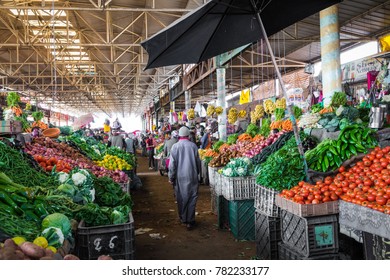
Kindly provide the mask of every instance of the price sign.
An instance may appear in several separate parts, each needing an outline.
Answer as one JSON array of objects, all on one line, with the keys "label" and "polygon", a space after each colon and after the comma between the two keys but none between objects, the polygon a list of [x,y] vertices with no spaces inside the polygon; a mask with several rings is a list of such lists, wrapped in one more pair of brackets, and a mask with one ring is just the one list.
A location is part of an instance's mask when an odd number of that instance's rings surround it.
[{"label": "price sign", "polygon": [[90,259],[95,259],[102,255],[114,255],[123,254],[125,249],[125,243],[124,232],[112,232],[114,233],[99,234],[91,235],[89,241],[89,255]]},{"label": "price sign", "polygon": [[323,225],[321,226],[316,226],[314,230],[315,230],[315,237],[316,243],[318,247],[333,245],[334,243],[333,229],[333,225]]}]

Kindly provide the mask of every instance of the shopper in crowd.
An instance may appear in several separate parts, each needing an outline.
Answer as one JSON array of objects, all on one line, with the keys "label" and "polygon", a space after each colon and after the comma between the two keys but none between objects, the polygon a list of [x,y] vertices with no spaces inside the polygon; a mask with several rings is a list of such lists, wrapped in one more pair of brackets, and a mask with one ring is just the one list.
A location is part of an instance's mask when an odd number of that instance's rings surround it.
[{"label": "shopper in crowd", "polygon": [[179,141],[175,144],[172,147],[170,155],[169,174],[168,174],[170,183],[174,186],[174,190],[178,208],[178,212],[180,220],[183,224],[185,224],[188,230],[192,229],[195,225],[195,211],[198,195],[198,176],[200,172],[200,160],[197,146],[189,140],[190,132],[187,127],[184,126],[179,129]]},{"label": "shopper in crowd", "polygon": [[176,130],[174,130],[170,135],[170,139],[165,142],[164,149],[164,153],[165,157],[169,157],[170,156],[170,152],[172,148],[172,146],[178,142],[178,134]]},{"label": "shopper in crowd", "polygon": [[126,134],[125,138],[126,148],[126,152],[133,154],[135,154],[136,150],[135,142],[134,141],[133,137],[129,136],[129,134]]},{"label": "shopper in crowd", "polygon": [[189,140],[194,143],[196,144],[196,138],[195,127],[190,127],[189,131],[190,130]]},{"label": "shopper in crowd", "polygon": [[203,149],[207,149],[211,147],[211,128],[209,125],[207,128],[206,126],[205,132],[200,141],[201,143],[200,148]]},{"label": "shopper in crowd", "polygon": [[142,151],[141,156],[145,157],[147,156],[146,143],[147,138],[146,137],[143,133],[141,136],[141,147]]},{"label": "shopper in crowd", "polygon": [[113,131],[112,129],[112,133],[108,140],[108,146],[117,147],[122,150],[125,150],[126,148],[126,144],[122,135],[121,135],[119,130],[114,129]]},{"label": "shopper in crowd", "polygon": [[146,141],[146,147],[148,155],[149,161],[149,169],[151,170],[155,168],[154,151],[155,145],[155,141],[151,132],[149,135],[149,137]]}]

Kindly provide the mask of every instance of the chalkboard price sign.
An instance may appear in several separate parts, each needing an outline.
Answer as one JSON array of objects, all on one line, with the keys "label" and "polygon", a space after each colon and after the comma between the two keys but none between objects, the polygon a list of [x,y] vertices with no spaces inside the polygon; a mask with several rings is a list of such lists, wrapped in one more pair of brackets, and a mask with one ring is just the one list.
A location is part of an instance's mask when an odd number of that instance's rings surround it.
[{"label": "chalkboard price sign", "polygon": [[117,232],[101,234],[90,235],[89,240],[89,255],[90,259],[97,258],[101,255],[114,255],[123,254],[125,249],[125,237],[123,231],[119,231]]}]

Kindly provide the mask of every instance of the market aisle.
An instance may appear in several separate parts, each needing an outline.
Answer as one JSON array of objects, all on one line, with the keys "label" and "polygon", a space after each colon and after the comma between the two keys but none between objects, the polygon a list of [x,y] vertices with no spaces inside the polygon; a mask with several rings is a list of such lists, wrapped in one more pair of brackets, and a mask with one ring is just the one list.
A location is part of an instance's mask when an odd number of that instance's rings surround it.
[{"label": "market aisle", "polygon": [[[199,191],[199,197],[196,210],[198,214],[196,218],[198,225],[193,231],[187,231],[185,227],[179,223],[177,213],[172,187],[168,182],[168,176],[163,177],[157,172],[148,170],[147,157],[138,157],[139,166],[137,172],[142,181],[143,185],[142,190],[132,191],[131,195],[134,202],[133,213],[135,221],[135,229],[137,230],[150,228],[151,231],[136,236],[136,259],[151,260],[191,260],[214,259],[218,260],[225,259],[252,259],[255,255],[255,243],[250,241],[236,241],[233,235],[228,231],[222,231],[217,229],[217,216],[211,213],[210,208],[210,194],[208,186],[201,185]],[[162,239],[153,239],[150,234],[159,235]]]}]

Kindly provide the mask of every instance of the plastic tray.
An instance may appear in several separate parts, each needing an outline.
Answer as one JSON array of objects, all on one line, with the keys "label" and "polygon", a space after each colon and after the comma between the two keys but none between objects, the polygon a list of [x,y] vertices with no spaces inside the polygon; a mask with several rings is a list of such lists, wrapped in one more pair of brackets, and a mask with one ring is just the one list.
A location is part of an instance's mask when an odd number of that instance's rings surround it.
[{"label": "plastic tray", "polygon": [[281,229],[280,218],[270,217],[265,215],[257,210],[256,209],[255,216],[255,226],[256,230],[255,234],[256,250],[257,257],[260,259],[269,260],[278,260],[278,244],[281,240]]},{"label": "plastic tray", "polygon": [[340,258],[339,254],[335,253],[336,254],[327,254],[310,257],[307,257],[303,256],[296,252],[291,248],[287,245],[282,243],[279,243],[278,249],[279,259],[282,260],[339,260]]},{"label": "plastic tray", "polygon": [[234,201],[239,200],[246,200],[255,198],[256,186],[256,176],[240,177],[228,177],[223,175],[219,175],[221,176],[221,181],[222,195],[228,200]]},{"label": "plastic tray", "polygon": [[291,248],[300,253],[302,256],[307,257],[317,255],[330,254],[339,252],[338,231],[338,221],[336,215],[303,218],[282,209],[280,214],[281,218],[281,235],[283,243],[287,244]]},{"label": "plastic tray", "polygon": [[280,208],[275,204],[275,198],[280,192],[263,186],[257,185],[256,184],[255,204],[255,208],[259,211],[268,216],[273,217],[279,217],[279,212]]},{"label": "plastic tray", "polygon": [[86,227],[83,220],[80,222],[77,230],[75,254],[81,259],[86,260],[92,260],[96,259],[101,255],[109,255],[114,259],[134,259],[135,255],[135,243],[134,220],[131,212],[129,215],[129,222],[124,224],[102,226],[90,227]]},{"label": "plastic tray", "polygon": [[278,195],[277,195],[275,199],[275,204],[281,208],[294,214],[298,216],[303,217],[321,216],[326,215],[335,214],[339,213],[339,201],[335,201],[327,202],[319,204],[299,204],[292,201],[284,198]]}]

